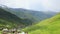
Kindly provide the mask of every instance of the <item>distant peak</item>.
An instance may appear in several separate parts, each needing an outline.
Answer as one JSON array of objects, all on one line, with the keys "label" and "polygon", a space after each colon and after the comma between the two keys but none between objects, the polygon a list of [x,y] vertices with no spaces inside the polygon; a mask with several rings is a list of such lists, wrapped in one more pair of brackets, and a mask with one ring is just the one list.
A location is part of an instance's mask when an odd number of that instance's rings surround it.
[{"label": "distant peak", "polygon": [[0,7],[7,7],[7,6],[0,4]]}]

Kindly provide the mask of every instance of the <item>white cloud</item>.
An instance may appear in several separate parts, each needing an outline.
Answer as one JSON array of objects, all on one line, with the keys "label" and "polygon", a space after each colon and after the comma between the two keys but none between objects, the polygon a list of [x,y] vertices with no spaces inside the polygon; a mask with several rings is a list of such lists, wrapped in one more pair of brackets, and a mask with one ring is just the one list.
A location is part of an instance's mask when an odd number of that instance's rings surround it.
[{"label": "white cloud", "polygon": [[34,1],[31,0],[30,3],[30,8],[37,10],[48,11],[48,10],[55,11],[59,11],[60,9],[60,0],[32,0]]},{"label": "white cloud", "polygon": [[10,7],[17,8],[23,8],[35,10],[48,11],[48,10],[55,11],[59,11],[60,9],[60,0],[0,0],[0,4],[2,4],[6,5]]},{"label": "white cloud", "polygon": [[29,5],[27,0],[0,0],[0,4],[2,4],[6,5],[10,7],[17,8],[29,8]]}]

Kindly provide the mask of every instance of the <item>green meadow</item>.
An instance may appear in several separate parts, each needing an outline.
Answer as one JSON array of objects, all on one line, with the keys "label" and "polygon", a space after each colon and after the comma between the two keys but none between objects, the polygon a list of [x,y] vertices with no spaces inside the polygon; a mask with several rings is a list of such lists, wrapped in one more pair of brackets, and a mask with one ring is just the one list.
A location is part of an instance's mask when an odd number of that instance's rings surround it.
[{"label": "green meadow", "polygon": [[28,31],[29,34],[60,34],[60,14],[58,14],[54,16],[53,17],[42,21],[37,24],[27,27],[22,30],[27,31]]}]

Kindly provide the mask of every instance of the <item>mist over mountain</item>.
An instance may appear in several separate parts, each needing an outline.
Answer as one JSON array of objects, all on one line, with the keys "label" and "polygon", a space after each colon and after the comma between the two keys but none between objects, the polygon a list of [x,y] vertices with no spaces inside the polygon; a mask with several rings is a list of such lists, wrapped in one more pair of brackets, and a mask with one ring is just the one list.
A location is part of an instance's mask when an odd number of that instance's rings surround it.
[{"label": "mist over mountain", "polygon": [[[32,21],[28,19],[24,19],[20,18],[14,14],[10,13],[11,12],[4,10],[1,6],[0,9],[0,27],[1,27],[5,28],[3,27],[11,28],[16,28],[21,27],[21,28],[26,26],[27,25],[31,25]],[[29,22],[31,23],[28,23]]]},{"label": "mist over mountain", "polygon": [[[13,14],[14,14],[19,17],[25,19],[27,18],[33,21],[33,22],[36,21],[37,22],[43,20],[47,18],[49,18],[56,14],[56,12],[48,11],[49,12],[39,11],[30,10],[19,8],[9,8],[6,6],[4,6],[3,9],[12,13]],[[4,7],[5,7],[5,8],[4,9]]]},{"label": "mist over mountain", "polygon": [[19,8],[10,8],[6,6],[2,5],[4,6],[0,6],[0,16],[2,19],[12,23],[12,24],[16,24],[19,25],[17,24],[21,25],[20,24],[24,25],[28,26],[26,25],[31,25],[35,23],[39,22],[43,20],[51,17],[55,15],[57,13],[55,12],[48,12],[38,11],[30,10]]}]

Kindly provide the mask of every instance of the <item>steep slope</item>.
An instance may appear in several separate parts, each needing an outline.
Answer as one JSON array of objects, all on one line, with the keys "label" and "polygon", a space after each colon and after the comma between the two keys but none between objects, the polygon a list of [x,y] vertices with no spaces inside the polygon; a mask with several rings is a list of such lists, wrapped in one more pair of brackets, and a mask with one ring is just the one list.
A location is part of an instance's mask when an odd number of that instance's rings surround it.
[{"label": "steep slope", "polygon": [[11,28],[12,27],[16,27],[18,25],[23,24],[25,24],[21,21],[24,20],[11,13],[7,11],[6,11],[0,7],[0,28],[3,27],[7,27]]},{"label": "steep slope", "polygon": [[32,21],[32,23],[35,23],[43,20],[51,17],[57,13],[53,12],[46,12],[46,13],[41,11],[37,11],[24,9],[20,8],[10,8],[6,7],[4,8],[5,10],[10,12],[23,19],[28,19]]},{"label": "steep slope", "polygon": [[[22,8],[9,8],[16,11],[14,12],[18,16],[23,18],[28,18],[35,21],[37,21],[37,22],[51,17],[56,14],[55,12],[49,12],[49,13],[47,12],[45,13],[42,11],[27,10],[27,9],[22,9]],[[47,15],[46,13],[48,13]],[[16,13],[15,12],[16,12]],[[33,18],[33,19],[32,19]]]},{"label": "steep slope", "polygon": [[3,9],[11,13],[16,15],[17,16],[23,19],[29,19],[30,20],[29,22],[30,24],[30,21],[33,23],[39,22],[40,21],[51,17],[57,13],[55,12],[50,12],[52,11],[47,12],[39,11],[30,10],[19,8],[8,8],[7,6],[3,5],[1,5]]},{"label": "steep slope", "polygon": [[49,19],[43,21],[37,24],[33,25],[29,27],[27,27],[23,30],[25,31],[28,31],[29,33],[30,34],[60,34],[60,14],[57,14],[57,15]]}]

